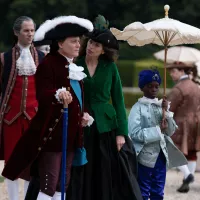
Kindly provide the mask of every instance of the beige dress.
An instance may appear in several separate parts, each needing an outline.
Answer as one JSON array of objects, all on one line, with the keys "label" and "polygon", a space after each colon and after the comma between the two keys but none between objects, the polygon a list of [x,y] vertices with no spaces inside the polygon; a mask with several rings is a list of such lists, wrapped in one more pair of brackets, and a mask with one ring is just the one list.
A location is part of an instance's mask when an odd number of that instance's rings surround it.
[{"label": "beige dress", "polygon": [[172,103],[171,104],[170,110],[175,113],[174,114],[174,118],[178,126],[178,129],[172,137],[172,138],[174,142],[181,151],[187,156],[189,151],[199,151],[200,149],[200,91],[198,86],[192,81],[188,78],[183,78],[185,79],[180,80],[173,88],[168,96],[168,100]]}]

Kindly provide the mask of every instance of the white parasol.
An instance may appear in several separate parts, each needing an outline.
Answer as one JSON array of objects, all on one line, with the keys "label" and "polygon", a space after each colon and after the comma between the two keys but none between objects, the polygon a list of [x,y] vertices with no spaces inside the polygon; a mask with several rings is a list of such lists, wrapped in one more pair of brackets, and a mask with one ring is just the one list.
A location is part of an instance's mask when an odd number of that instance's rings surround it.
[{"label": "white parasol", "polygon": [[147,23],[143,24],[140,22],[135,22],[125,27],[123,31],[121,31],[115,28],[110,29],[117,39],[127,41],[129,45],[134,46],[134,45],[138,46],[142,46],[147,44],[154,43],[152,44],[162,45],[165,47],[164,56],[164,97],[166,94],[166,67],[167,51],[167,47],[170,46],[184,44],[200,43],[200,29],[181,22],[176,20],[170,19],[168,16],[168,12],[170,7],[167,5],[164,6],[165,14],[165,18],[160,19]]},{"label": "white parasol", "polygon": [[[187,65],[192,65],[199,61],[200,61],[200,51],[197,49],[189,47],[181,46],[174,46],[176,47],[172,47],[168,48],[167,54],[167,58],[166,62],[167,64],[171,64],[175,62],[179,62],[183,63]],[[155,53],[154,52],[154,57],[159,60],[164,61],[164,50],[162,50]]]}]

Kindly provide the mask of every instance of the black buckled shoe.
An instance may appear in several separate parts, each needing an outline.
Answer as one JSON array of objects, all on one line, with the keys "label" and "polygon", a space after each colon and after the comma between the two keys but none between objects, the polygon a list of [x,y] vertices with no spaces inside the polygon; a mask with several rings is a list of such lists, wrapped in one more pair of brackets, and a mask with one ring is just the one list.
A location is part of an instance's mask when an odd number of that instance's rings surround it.
[{"label": "black buckled shoe", "polygon": [[179,186],[181,187],[177,189],[178,192],[183,193],[187,193],[189,190],[190,189],[189,186],[190,183],[194,182],[194,178],[193,174],[189,174],[187,178],[183,180],[183,182],[181,186]]}]

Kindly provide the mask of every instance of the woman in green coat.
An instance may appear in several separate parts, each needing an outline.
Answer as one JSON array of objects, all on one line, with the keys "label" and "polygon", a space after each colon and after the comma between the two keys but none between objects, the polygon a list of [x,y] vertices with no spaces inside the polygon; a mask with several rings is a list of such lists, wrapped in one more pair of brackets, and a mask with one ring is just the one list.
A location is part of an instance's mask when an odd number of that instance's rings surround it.
[{"label": "woman in green coat", "polygon": [[87,76],[84,80],[84,104],[87,111],[94,119],[93,125],[85,129],[84,134],[85,148],[86,148],[88,163],[82,168],[78,167],[73,169],[72,182],[72,195],[71,200],[120,200],[124,199],[129,200],[137,200],[142,199],[136,179],[135,179],[137,168],[135,153],[132,144],[127,136],[128,134],[126,112],[125,108],[121,82],[117,67],[114,61],[117,56],[119,47],[118,42],[116,39],[108,29],[101,30],[95,29],[83,42],[79,58],[76,63],[78,66],[82,66]]}]

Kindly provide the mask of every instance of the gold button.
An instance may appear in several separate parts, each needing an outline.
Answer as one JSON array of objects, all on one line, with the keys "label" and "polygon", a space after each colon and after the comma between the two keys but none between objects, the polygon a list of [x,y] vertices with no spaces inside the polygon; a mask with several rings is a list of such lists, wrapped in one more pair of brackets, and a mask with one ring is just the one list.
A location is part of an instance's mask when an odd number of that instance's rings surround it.
[{"label": "gold button", "polygon": [[68,68],[68,65],[65,65],[65,68]]},{"label": "gold button", "polygon": [[49,140],[52,140],[52,137],[49,137]]},{"label": "gold button", "polygon": [[49,127],[49,131],[52,131],[54,129],[50,128]]},{"label": "gold button", "polygon": [[41,147],[40,148],[39,146],[38,151],[41,151]]},{"label": "gold button", "polygon": [[55,122],[58,122],[60,120],[56,119]]},{"label": "gold button", "polygon": [[62,114],[64,111],[62,108],[61,110]]},{"label": "gold button", "polygon": [[67,79],[69,79],[69,76],[67,76]]},{"label": "gold button", "polygon": [[78,107],[80,107],[79,104]]},{"label": "gold button", "polygon": [[45,137],[42,139],[45,141],[48,139]]}]

